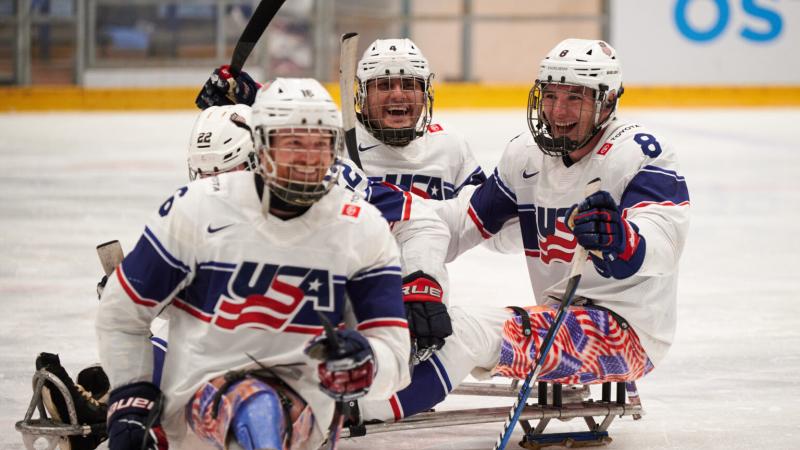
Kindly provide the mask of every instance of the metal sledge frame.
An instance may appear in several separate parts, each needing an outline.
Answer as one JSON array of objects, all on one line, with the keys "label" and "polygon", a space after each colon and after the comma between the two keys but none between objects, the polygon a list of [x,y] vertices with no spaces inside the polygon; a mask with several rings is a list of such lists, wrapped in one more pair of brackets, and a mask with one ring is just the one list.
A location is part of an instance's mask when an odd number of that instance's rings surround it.
[{"label": "metal sledge frame", "polygon": [[[92,433],[104,431],[106,424],[80,425],[78,421],[76,409],[72,398],[65,384],[57,377],[43,368],[33,374],[33,395],[23,420],[15,423],[15,429],[22,434],[25,447],[30,450],[42,448],[40,443],[43,438],[46,443],[45,450],[52,450],[56,448],[61,440],[71,436],[87,436]],[[44,403],[42,392],[46,381],[51,382],[60,392],[66,403],[69,419],[69,423],[58,422],[48,417]],[[39,411],[39,419],[32,419],[35,410]]]},{"label": "metal sledge frame", "polygon": [[[644,414],[634,382],[617,382],[616,398],[611,399],[611,382],[602,384],[600,402],[589,398],[589,385],[569,386],[539,382],[538,391],[535,404],[528,403],[522,411],[519,422],[525,434],[520,445],[529,449],[536,449],[552,445],[583,446],[599,446],[612,442],[607,431],[615,417],[630,416],[637,420]],[[378,433],[497,422],[501,422],[507,417],[508,407],[493,407],[422,413],[408,417],[399,422],[366,424],[359,428],[355,427],[342,429],[341,437],[346,438]],[[512,389],[513,385],[478,383],[463,383],[450,394],[503,397],[516,397],[517,393]],[[590,430],[583,432],[553,433],[544,434],[544,430],[552,419],[567,420],[582,417]],[[595,417],[602,418],[599,424]],[[534,426],[530,421],[539,421]]]}]

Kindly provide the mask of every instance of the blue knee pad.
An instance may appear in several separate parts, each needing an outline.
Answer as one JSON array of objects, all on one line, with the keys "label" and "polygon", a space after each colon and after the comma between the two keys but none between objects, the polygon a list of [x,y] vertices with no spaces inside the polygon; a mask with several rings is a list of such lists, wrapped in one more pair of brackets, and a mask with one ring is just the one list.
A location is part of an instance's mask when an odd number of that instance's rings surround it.
[{"label": "blue knee pad", "polygon": [[268,449],[282,450],[284,435],[286,428],[286,421],[280,397],[271,386],[264,384],[265,389],[255,394],[242,403],[235,412],[230,427],[236,440],[245,450]]}]

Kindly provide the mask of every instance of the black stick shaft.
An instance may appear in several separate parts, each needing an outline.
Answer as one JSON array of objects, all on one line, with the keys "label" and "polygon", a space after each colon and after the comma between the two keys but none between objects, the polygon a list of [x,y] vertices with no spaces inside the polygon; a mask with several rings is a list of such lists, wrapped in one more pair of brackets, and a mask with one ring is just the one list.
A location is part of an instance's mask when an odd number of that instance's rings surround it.
[{"label": "black stick shaft", "polygon": [[235,74],[240,72],[244,64],[258,41],[263,34],[267,27],[283,4],[286,0],[262,0],[254,11],[240,37],[236,44],[231,60],[230,67],[230,71]]}]

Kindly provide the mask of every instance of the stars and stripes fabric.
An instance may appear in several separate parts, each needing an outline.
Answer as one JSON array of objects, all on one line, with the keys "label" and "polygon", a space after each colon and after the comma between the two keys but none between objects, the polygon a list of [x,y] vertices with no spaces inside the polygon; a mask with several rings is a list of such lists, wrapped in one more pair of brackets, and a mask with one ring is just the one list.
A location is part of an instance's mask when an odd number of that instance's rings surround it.
[{"label": "stars and stripes fabric", "polygon": [[[621,382],[639,379],[651,371],[654,367],[640,343],[637,335],[633,329],[606,310],[588,306],[569,308],[564,322],[556,335],[552,348],[546,357],[538,380],[568,384],[593,384],[607,382]],[[503,329],[503,340],[499,363],[491,372],[495,375],[524,379],[538,356],[537,352],[543,339],[554,320],[557,308],[549,306],[534,306],[523,308],[529,313],[532,330],[532,336],[525,336],[521,318],[517,315],[505,322]]]},{"label": "stars and stripes fabric", "polygon": [[[249,376],[230,385],[225,376],[220,376],[205,383],[194,395],[186,407],[187,424],[200,439],[218,449],[228,448],[231,434],[233,435],[237,413],[248,406],[261,409],[261,419],[276,419],[271,422],[267,420],[259,424],[258,432],[250,436],[254,444],[281,444],[281,448],[302,448],[311,435],[314,418],[312,411],[301,398],[286,387],[277,382],[273,383],[262,379]],[[278,405],[280,412],[275,410],[264,402],[254,403],[259,397],[268,398],[271,405]]]}]

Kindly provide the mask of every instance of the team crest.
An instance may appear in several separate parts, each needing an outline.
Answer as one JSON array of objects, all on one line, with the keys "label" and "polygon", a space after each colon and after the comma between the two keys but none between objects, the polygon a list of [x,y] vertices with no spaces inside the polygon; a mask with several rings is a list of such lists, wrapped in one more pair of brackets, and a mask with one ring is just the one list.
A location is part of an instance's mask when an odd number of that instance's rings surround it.
[{"label": "team crest", "polygon": [[327,270],[249,262],[245,262],[236,268],[228,283],[227,292],[221,295],[214,312],[211,322],[221,329],[233,331],[241,327],[278,331],[288,330],[288,327],[296,328],[304,324],[310,326],[319,324],[315,311],[334,312],[337,300],[344,296],[344,283],[337,280]]}]

